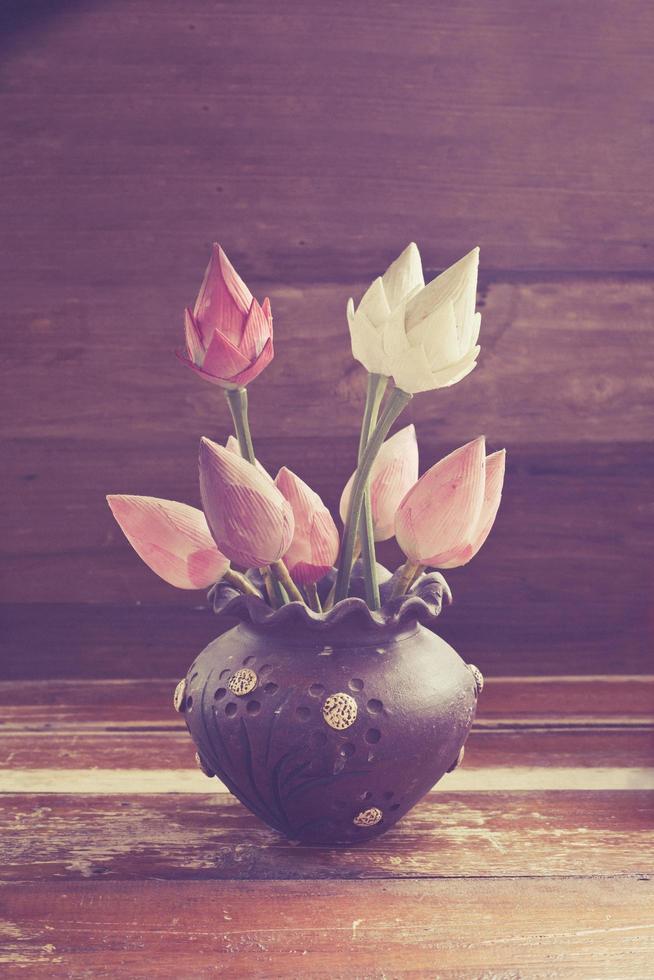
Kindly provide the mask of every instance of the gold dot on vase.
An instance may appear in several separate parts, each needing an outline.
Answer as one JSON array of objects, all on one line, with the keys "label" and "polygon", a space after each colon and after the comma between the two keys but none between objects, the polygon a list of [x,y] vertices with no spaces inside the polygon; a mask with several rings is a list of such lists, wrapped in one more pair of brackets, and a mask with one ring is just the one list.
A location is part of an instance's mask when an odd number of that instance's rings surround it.
[{"label": "gold dot on vase", "polygon": [[359,812],[353,821],[354,825],[358,827],[369,827],[374,826],[380,822],[383,818],[383,813],[378,807],[372,807]]},{"label": "gold dot on vase", "polygon": [[251,692],[256,688],[258,681],[257,674],[249,668],[241,668],[234,673],[230,678],[227,685],[230,692],[237,696],[243,696]]},{"label": "gold dot on vase", "polygon": [[350,727],[356,721],[358,709],[356,701],[350,695],[340,692],[326,698],[322,707],[323,718],[330,727],[336,730],[344,730]]},{"label": "gold dot on vase", "polygon": [[177,685],[174,692],[173,700],[173,704],[175,711],[182,713],[184,710],[185,697],[186,679],[182,679]]}]

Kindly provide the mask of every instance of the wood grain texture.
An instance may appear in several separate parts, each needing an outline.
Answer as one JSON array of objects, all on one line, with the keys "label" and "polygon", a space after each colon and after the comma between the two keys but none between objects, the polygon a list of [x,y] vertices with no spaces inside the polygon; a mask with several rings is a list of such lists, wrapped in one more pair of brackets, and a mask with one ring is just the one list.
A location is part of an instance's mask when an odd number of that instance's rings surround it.
[{"label": "wood grain texture", "polygon": [[371,978],[418,976],[454,978],[485,976],[539,978],[616,978],[640,980],[648,976],[653,952],[651,910],[653,891],[651,881],[628,878],[617,880],[549,880],[381,882],[224,882],[218,891],[212,882],[94,882],[5,886],[0,893],[8,933],[3,955],[11,976],[24,976],[26,967],[34,977],[87,976],[136,980],[152,977],[194,976],[253,977]]},{"label": "wood grain texture", "polygon": [[[40,291],[34,288],[31,267],[16,275],[17,295],[8,295],[2,312],[9,328],[3,334],[5,397],[15,396],[17,406],[4,420],[5,434],[26,450],[33,439],[76,440],[96,462],[112,447],[154,453],[169,445],[175,454],[169,465],[182,464],[181,447],[186,445],[189,463],[195,459],[201,434],[224,441],[232,428],[223,393],[179,364],[172,351],[182,345],[182,310],[194,300],[207,258],[205,254],[188,281],[174,276],[143,289],[143,285],[74,283],[66,279]],[[477,305],[482,312],[482,353],[474,373],[456,386],[416,396],[402,419],[415,422],[427,449],[446,448],[484,431],[494,444],[538,448],[543,445],[650,441],[653,388],[654,344],[646,313],[654,293],[652,278],[568,276],[545,278],[536,276],[520,281],[505,279],[482,282]],[[354,463],[365,390],[364,370],[352,359],[345,309],[348,296],[360,297],[367,282],[348,278],[336,283],[298,285],[293,279],[269,286],[275,321],[276,358],[250,389],[250,410],[255,446],[264,445],[266,465],[280,467],[286,442],[325,436],[334,441],[340,476],[346,479]],[[261,299],[265,286],[250,278],[250,286]],[[51,453],[63,445],[55,440]]]},{"label": "wood grain texture", "polygon": [[[154,605],[98,605],[22,603],[0,606],[3,635],[3,677],[8,679],[69,678],[138,678],[146,676],[183,677],[194,657],[221,631],[206,607]],[[515,608],[515,599],[497,598],[498,605],[489,605],[481,568],[475,573],[472,564],[467,571],[476,575],[479,591],[461,575],[451,581],[457,592],[457,603],[444,614],[439,632],[466,660],[477,664],[486,676],[563,674],[645,672],[651,671],[650,624],[644,594],[628,608],[635,609],[634,622],[618,623],[618,599],[612,591],[603,592],[617,615],[597,614],[598,623],[561,618],[575,613],[574,592],[563,605],[556,600],[556,565],[540,590],[524,587],[525,599]],[[480,610],[481,620],[470,618],[474,607]],[[607,589],[604,577],[596,588]],[[129,561],[139,561],[130,554]]]},{"label": "wood grain texture", "polygon": [[477,0],[455,5],[424,0],[400,7],[392,1],[309,5],[293,0],[266,6],[261,0],[141,4],[115,0],[107,4],[60,4],[60,16],[23,15],[23,31],[5,35],[3,98],[6,181],[5,226],[11,237],[10,270],[20,270],[27,255],[42,285],[64,278],[77,282],[163,282],[179,269],[196,270],[208,241],[218,233],[250,274],[256,269],[273,281],[291,275],[295,281],[373,274],[412,237],[425,242],[427,263],[441,267],[478,240],[485,245],[488,269],[651,269],[651,202],[648,79],[652,10],[643,0],[615,7],[609,0],[550,4],[546,10],[520,0],[489,5]]},{"label": "wood grain texture", "polygon": [[192,660],[219,632],[213,617],[205,607],[139,606],[21,603],[0,605],[4,653],[3,678],[131,678],[152,675],[183,676]]},{"label": "wood grain texture", "polygon": [[478,792],[453,793],[441,789],[429,795],[399,823],[373,844],[350,848],[307,847],[289,841],[267,827],[228,794],[158,795],[4,794],[0,826],[5,844],[0,880],[31,881],[93,877],[129,879],[258,879],[492,877],[654,874],[654,793],[633,791]]}]

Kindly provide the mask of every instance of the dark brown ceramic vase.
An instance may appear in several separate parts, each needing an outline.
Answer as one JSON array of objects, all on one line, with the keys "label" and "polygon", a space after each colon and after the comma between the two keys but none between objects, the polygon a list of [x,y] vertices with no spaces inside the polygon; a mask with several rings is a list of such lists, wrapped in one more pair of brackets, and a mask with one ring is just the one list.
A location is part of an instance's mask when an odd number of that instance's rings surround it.
[{"label": "dark brown ceramic vase", "polygon": [[424,575],[409,595],[386,602],[380,613],[372,613],[361,598],[348,598],[320,616],[295,602],[274,611],[261,600],[236,594],[228,587],[218,587],[214,599],[217,612],[238,624],[205,647],[176,691],[176,707],[183,712],[205,774],[218,776],[250,811],[289,838],[314,844],[350,844],[365,841],[390,829],[447,772],[456,766],[474,717],[482,676],[431,630],[441,609],[443,589],[439,575]]}]

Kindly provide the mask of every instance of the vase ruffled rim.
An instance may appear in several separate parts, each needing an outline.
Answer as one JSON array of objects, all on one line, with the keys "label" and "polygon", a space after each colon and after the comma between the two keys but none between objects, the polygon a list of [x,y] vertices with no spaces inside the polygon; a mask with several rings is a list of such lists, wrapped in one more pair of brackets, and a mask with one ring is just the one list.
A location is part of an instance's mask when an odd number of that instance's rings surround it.
[{"label": "vase ruffled rim", "polygon": [[451,591],[442,575],[436,571],[420,575],[407,594],[386,599],[379,611],[371,610],[362,598],[352,596],[337,602],[329,611],[318,613],[297,600],[275,609],[262,598],[241,593],[225,582],[218,582],[207,594],[216,615],[250,624],[258,628],[275,629],[299,626],[315,632],[324,632],[341,626],[372,631],[381,631],[419,623],[427,627],[433,627],[441,612],[444,604],[452,601]]}]

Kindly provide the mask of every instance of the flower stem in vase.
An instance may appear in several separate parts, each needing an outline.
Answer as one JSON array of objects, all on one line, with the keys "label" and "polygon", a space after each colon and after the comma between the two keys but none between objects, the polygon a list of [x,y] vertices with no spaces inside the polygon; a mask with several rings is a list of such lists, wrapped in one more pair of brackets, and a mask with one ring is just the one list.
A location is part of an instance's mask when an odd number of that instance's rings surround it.
[{"label": "flower stem in vase", "polygon": [[420,563],[408,559],[398,571],[392,594],[392,599],[405,594],[410,588],[421,569]]},{"label": "flower stem in vase", "polygon": [[244,594],[259,598],[263,598],[259,590],[242,574],[229,567],[223,576],[223,580],[231,585],[236,589]]},{"label": "flower stem in vase", "polygon": [[342,544],[339,559],[335,591],[335,603],[347,597],[353,562],[354,548],[366,484],[373,464],[392,425],[412,398],[412,395],[398,388],[393,388],[387,405],[368,442],[356,472],[352,488]]},{"label": "flower stem in vase", "polygon": [[[336,580],[335,580],[323,604],[323,611],[328,611],[334,607],[336,586]],[[360,537],[357,536],[353,553],[352,564],[356,564],[361,554],[361,544]]]},{"label": "flower stem in vase", "polygon": [[309,607],[314,611],[320,613],[323,611],[318,592],[317,587],[315,583],[312,583],[305,586],[304,590],[306,595]]},{"label": "flower stem in vase", "polygon": [[276,608],[287,603],[288,599],[285,595],[282,587],[272,574],[268,565],[259,569],[262,578],[269,603],[273,608]]},{"label": "flower stem in vase", "polygon": [[282,560],[278,560],[269,566],[274,578],[284,589],[290,601],[299,601],[305,604],[305,601],[299,589],[293,581],[287,568]]},{"label": "flower stem in vase", "polygon": [[[360,532],[366,600],[371,609],[376,610],[380,609],[380,598],[377,577],[374,533],[371,504],[370,483],[368,478],[364,491]],[[360,464],[373,430],[377,424],[379,409],[388,380],[384,375],[369,373],[368,378],[366,400],[358,451],[358,464]]]}]

